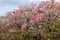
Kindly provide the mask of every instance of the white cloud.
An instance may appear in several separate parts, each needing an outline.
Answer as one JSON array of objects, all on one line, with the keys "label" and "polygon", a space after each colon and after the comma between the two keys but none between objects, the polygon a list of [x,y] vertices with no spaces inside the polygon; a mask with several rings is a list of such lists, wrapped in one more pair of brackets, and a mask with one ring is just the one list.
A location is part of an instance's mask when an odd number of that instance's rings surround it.
[{"label": "white cloud", "polygon": [[34,2],[45,1],[51,1],[49,0],[29,0],[30,2]]},{"label": "white cloud", "polygon": [[35,2],[40,1],[42,0],[28,0],[31,2]]},{"label": "white cloud", "polygon": [[55,0],[55,2],[60,2],[60,0]]}]

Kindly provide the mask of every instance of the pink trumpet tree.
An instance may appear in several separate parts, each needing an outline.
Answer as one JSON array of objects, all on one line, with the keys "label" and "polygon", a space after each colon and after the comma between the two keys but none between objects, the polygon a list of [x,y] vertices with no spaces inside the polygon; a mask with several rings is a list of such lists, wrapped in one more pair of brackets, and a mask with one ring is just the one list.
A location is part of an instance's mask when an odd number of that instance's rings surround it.
[{"label": "pink trumpet tree", "polygon": [[47,22],[51,19],[49,19],[52,13],[53,15],[54,13],[52,11],[50,15],[50,11],[52,7],[53,1],[52,2],[50,1],[45,1],[47,2],[42,2],[38,4],[33,4],[29,6],[26,6],[26,5],[18,7],[18,9],[15,9],[15,10],[11,12],[7,12],[7,16],[8,18],[7,22],[5,26],[7,26],[7,24],[10,24],[8,26],[12,27],[15,26],[13,27],[18,27],[24,29],[26,29],[30,27],[36,27],[34,26],[38,27],[36,25],[42,22],[43,21],[47,21]]}]

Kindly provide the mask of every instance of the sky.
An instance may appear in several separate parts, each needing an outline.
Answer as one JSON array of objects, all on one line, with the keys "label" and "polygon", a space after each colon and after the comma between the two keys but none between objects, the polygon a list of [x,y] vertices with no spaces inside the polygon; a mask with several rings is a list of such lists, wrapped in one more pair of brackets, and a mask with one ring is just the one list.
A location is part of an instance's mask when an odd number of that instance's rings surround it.
[{"label": "sky", "polygon": [[6,15],[4,14],[8,11],[10,11],[14,9],[20,5],[26,5],[30,4],[29,0],[0,0],[0,15]]},{"label": "sky", "polygon": [[0,15],[6,15],[4,14],[8,11],[10,11],[16,8],[21,5],[28,5],[32,3],[32,2],[37,3],[41,1],[47,1],[45,0],[0,0]]}]

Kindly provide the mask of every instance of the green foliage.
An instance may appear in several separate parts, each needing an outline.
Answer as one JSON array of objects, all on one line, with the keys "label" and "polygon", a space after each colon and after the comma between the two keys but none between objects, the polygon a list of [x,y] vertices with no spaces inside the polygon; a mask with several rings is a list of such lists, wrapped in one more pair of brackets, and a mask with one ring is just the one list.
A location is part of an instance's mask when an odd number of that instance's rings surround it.
[{"label": "green foliage", "polygon": [[[29,30],[31,29],[26,30],[22,30],[18,28],[14,28],[15,32],[10,32],[5,30],[14,29],[12,28],[8,28],[4,30],[3,31],[0,27],[1,31],[0,29],[0,40],[60,40],[60,31],[57,30],[58,28],[60,30],[60,28],[57,27],[55,30],[57,31],[53,31],[46,33],[48,32],[44,32],[44,35],[41,35],[41,31],[40,34],[38,31],[34,30]],[[39,30],[41,30],[40,28]],[[46,29],[45,31],[47,31]],[[43,31],[43,30],[42,29],[42,31]]]}]

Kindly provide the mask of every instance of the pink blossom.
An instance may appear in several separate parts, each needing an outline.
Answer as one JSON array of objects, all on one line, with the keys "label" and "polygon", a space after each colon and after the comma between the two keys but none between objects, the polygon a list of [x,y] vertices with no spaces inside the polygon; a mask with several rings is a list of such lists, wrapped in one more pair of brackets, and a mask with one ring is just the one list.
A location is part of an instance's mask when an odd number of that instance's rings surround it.
[{"label": "pink blossom", "polygon": [[16,31],[12,29],[11,29],[7,31],[11,33],[14,32]]},{"label": "pink blossom", "polygon": [[30,20],[29,25],[32,26],[35,24],[35,20]]},{"label": "pink blossom", "polygon": [[29,24],[25,23],[20,27],[23,29],[27,29],[28,25]]}]

